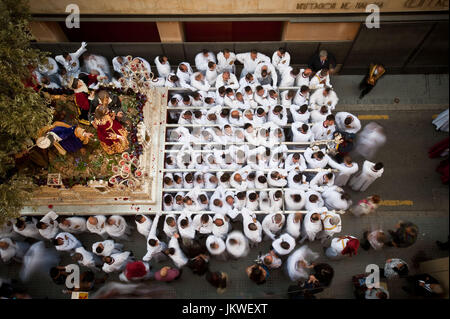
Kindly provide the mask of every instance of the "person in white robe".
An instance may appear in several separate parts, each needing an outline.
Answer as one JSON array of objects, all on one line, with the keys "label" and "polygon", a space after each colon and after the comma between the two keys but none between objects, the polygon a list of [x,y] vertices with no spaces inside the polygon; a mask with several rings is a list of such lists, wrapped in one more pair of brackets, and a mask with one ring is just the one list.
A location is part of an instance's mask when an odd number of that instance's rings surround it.
[{"label": "person in white robe", "polygon": [[240,89],[239,88],[239,82],[234,74],[229,72],[230,71],[225,71],[222,73],[217,75],[215,86],[217,89],[223,86],[227,89],[230,88],[234,90]]},{"label": "person in white robe", "polygon": [[[350,255],[350,256],[357,253],[357,247],[359,247],[359,242],[357,238],[353,236],[340,236],[333,239],[332,240],[330,245],[325,252],[326,256],[332,259],[336,260],[342,258],[344,255],[344,253]],[[351,241],[352,242],[351,247],[347,247]]]},{"label": "person in white robe", "polygon": [[319,168],[323,168],[327,165],[329,160],[329,156],[327,155],[325,150],[322,150],[317,147],[308,147],[303,154],[304,157],[307,164],[308,168],[313,169]]},{"label": "person in white robe", "polygon": [[109,78],[111,77],[111,73],[108,60],[103,56],[98,55],[90,53],[83,55],[84,61],[84,67],[88,73],[90,73],[94,70],[98,71],[100,75],[105,76]]},{"label": "person in white robe", "polygon": [[361,129],[361,125],[360,121],[357,117],[350,113],[346,112],[337,112],[335,116],[335,123],[337,128],[341,131],[349,133],[356,134]]},{"label": "person in white robe", "polygon": [[218,75],[219,74],[217,70],[218,68],[216,64],[214,62],[210,61],[209,63],[208,61],[208,67],[206,71],[205,78],[208,83],[211,87],[215,87],[215,83]]},{"label": "person in white robe", "polygon": [[21,217],[23,218],[18,218],[13,225],[13,228],[15,232],[22,236],[26,238],[32,238],[37,240],[41,240],[44,239],[39,232],[39,231],[36,226],[37,222],[37,219],[33,217],[27,217],[25,218]]},{"label": "person in white robe", "polygon": [[22,238],[19,234],[14,231],[14,229],[13,225],[16,221],[16,220],[11,218],[11,219],[6,220],[3,224],[0,224],[0,238],[4,238],[6,237],[14,239],[18,239],[18,240]]},{"label": "person in white robe", "polygon": [[[287,157],[284,164],[284,169],[288,172],[291,172],[292,170],[299,171],[303,171],[308,168],[307,167],[306,162],[302,154],[298,153],[292,153],[287,156]],[[289,177],[289,173],[288,174]]]},{"label": "person in white robe", "polygon": [[[310,109],[313,110],[319,110],[322,106],[326,106],[332,111],[334,110],[339,100],[336,94],[331,88],[327,87],[323,88],[318,89],[311,95],[310,100]],[[300,103],[295,103],[298,104]]]},{"label": "person in white robe", "polygon": [[259,262],[265,265],[267,268],[272,269],[276,269],[280,268],[282,264],[282,260],[278,257],[277,256],[273,250],[270,251],[270,252],[266,254],[259,257]]},{"label": "person in white robe", "polygon": [[286,219],[286,231],[289,235],[295,239],[299,238],[301,234],[301,230],[303,218],[303,214],[301,213],[289,213]]},{"label": "person in white robe", "polygon": [[69,75],[77,78],[80,72],[80,64],[79,60],[80,56],[86,51],[87,42],[82,42],[81,46],[76,52],[72,53],[66,53],[62,55],[59,55],[55,56],[55,60],[62,65],[66,70]]},{"label": "person in white robe", "polygon": [[53,243],[58,251],[70,251],[74,250],[79,247],[83,247],[80,241],[72,234],[67,232],[61,232],[53,239]]},{"label": "person in white robe", "polygon": [[246,76],[242,77],[239,81],[239,87],[240,87],[239,91],[245,95],[243,96],[247,98],[247,99],[251,100],[255,99],[253,95],[256,89],[256,87],[260,85],[260,84],[257,78],[251,73],[247,73]]},{"label": "person in white robe", "polygon": [[241,73],[240,78],[244,77],[247,73],[254,73],[258,63],[262,62],[271,63],[270,58],[267,56],[254,50],[250,51],[252,52],[242,53],[236,54],[236,57],[237,61],[238,61],[244,65],[244,67]]},{"label": "person in white robe", "polygon": [[156,56],[154,60],[158,73],[159,76],[162,77],[167,78],[171,72],[171,67],[167,57],[165,56]]},{"label": "person in white robe", "polygon": [[305,124],[309,123],[310,117],[310,113],[308,110],[308,104],[299,105],[293,104],[290,106],[290,110],[294,121],[295,122],[291,124],[295,124],[296,122],[300,122]]},{"label": "person in white robe", "polygon": [[274,188],[285,187],[287,184],[287,178],[288,174],[286,170],[281,168],[270,170],[267,176],[267,181],[269,186]]},{"label": "person in white robe", "polygon": [[349,186],[355,191],[364,191],[377,179],[381,177],[384,172],[384,165],[380,162],[376,164],[367,160],[363,164],[361,172],[355,175],[350,179]]},{"label": "person in white robe", "polygon": [[257,211],[259,208],[259,197],[257,193],[253,191],[247,193],[247,198],[245,207],[249,210],[252,211]]},{"label": "person in white robe", "polygon": [[342,223],[340,215],[336,213],[329,211],[327,212],[323,212],[321,216],[323,227],[323,231],[318,234],[317,238],[320,239],[322,244],[326,242],[326,241],[334,236],[334,234],[340,233],[342,229]]},{"label": "person in white robe", "polygon": [[137,231],[146,238],[148,237],[152,225],[152,221],[148,215],[140,215],[140,214],[135,216],[135,220]]},{"label": "person in white robe", "polygon": [[320,88],[329,87],[331,88],[332,86],[330,82],[329,70],[324,68],[316,73],[312,78],[310,82],[309,86],[311,90],[315,90]]},{"label": "person in white robe", "polygon": [[306,199],[305,204],[305,210],[312,211],[324,206],[324,202],[320,193],[316,191],[312,190],[309,189],[305,194]]},{"label": "person in white robe", "polygon": [[249,245],[248,240],[241,231],[233,231],[227,236],[226,243],[226,249],[228,254],[235,259],[238,259],[246,256],[249,252]]},{"label": "person in white robe", "polygon": [[292,171],[289,171],[288,180],[288,187],[293,189],[296,190],[307,191],[309,188],[309,184],[306,180],[306,176],[299,171],[294,170],[290,170]]},{"label": "person in white robe", "polygon": [[282,214],[277,212],[273,212],[271,213],[266,215],[263,220],[262,223],[262,228],[264,232],[265,235],[273,241],[274,240],[276,235],[279,234],[285,223],[285,216]]},{"label": "person in white robe", "polygon": [[204,235],[212,233],[213,227],[213,219],[207,214],[198,214],[194,216],[193,221],[193,226],[196,231],[203,235]]},{"label": "person in white robe", "polygon": [[310,182],[310,188],[315,191],[322,192],[326,191],[326,190],[334,185],[334,174],[330,172],[318,172],[313,178]]},{"label": "person in white robe", "polygon": [[230,71],[231,73],[235,73],[235,65],[236,57],[235,53],[227,49],[224,49],[224,50],[218,53],[217,56],[217,62],[218,72],[222,72],[226,70]]},{"label": "person in white robe", "polygon": [[190,90],[195,91],[196,89],[190,85],[190,78],[193,73],[193,71],[189,63],[187,62],[181,62],[178,66],[177,70],[176,75],[179,79],[180,85],[182,87]]},{"label": "person in white robe", "polygon": [[208,67],[208,62],[212,62],[216,63],[216,59],[214,53],[209,51],[205,49],[206,50],[203,50],[195,56],[195,65],[198,71],[202,72],[204,75]]},{"label": "person in white robe", "polygon": [[0,257],[3,263],[8,263],[13,260],[19,263],[23,262],[23,258],[28,250],[30,246],[30,244],[26,242],[22,241],[17,241],[7,237],[0,239]]},{"label": "person in white robe", "polygon": [[177,225],[178,229],[182,242],[185,247],[189,247],[192,245],[195,238],[196,233],[192,220],[191,216],[191,212],[185,211],[184,211],[178,216]]},{"label": "person in white robe", "polygon": [[335,175],[335,179],[334,184],[337,186],[341,187],[346,185],[351,176],[357,172],[359,168],[358,164],[352,161],[351,157],[347,155],[343,157],[343,162],[339,164],[334,160],[331,158],[329,158],[328,165],[335,169],[339,170]]},{"label": "person in white robe", "polygon": [[159,220],[162,215],[160,212],[157,212],[152,224],[149,235],[147,238],[147,251],[146,255],[141,259],[147,262],[153,259],[157,262],[166,258],[163,252],[166,249],[167,245],[166,243],[159,240],[157,236],[157,228]]},{"label": "person in white robe", "polygon": [[[312,142],[316,139],[315,138],[313,133],[308,124],[298,121],[300,122],[296,122],[292,123],[291,127],[293,138],[292,136],[292,140],[293,142],[304,143]],[[301,144],[302,145],[296,145],[296,149],[303,149],[307,147],[309,145],[305,145]]]},{"label": "person in white robe", "polygon": [[121,252],[123,248],[123,244],[117,243],[116,243],[112,240],[104,240],[106,241],[99,242],[95,242],[92,246],[92,251],[95,255],[102,256],[109,256],[113,254]]},{"label": "person in white robe", "polygon": [[351,200],[349,195],[343,191],[340,187],[334,186],[328,188],[322,192],[322,198],[324,199],[325,205],[328,209],[333,210],[342,210],[346,211],[350,208],[352,204],[352,200]]},{"label": "person in white robe", "polygon": [[57,220],[58,216],[54,211],[50,211],[43,217],[41,219],[36,225],[37,229],[38,229],[41,236],[47,239],[52,239],[58,234],[59,230],[58,222]]},{"label": "person in white robe", "polygon": [[305,215],[302,227],[302,238],[299,243],[303,243],[307,238],[311,243],[315,240],[317,235],[322,231],[323,227],[321,219],[321,213],[327,211],[326,206],[321,208],[315,209],[310,211]]},{"label": "person in white robe", "polygon": [[194,72],[190,77],[190,85],[200,91],[208,91],[210,87],[210,85],[203,74],[200,72]]},{"label": "person in white robe", "polygon": [[296,93],[294,90],[286,90],[280,93],[280,102],[282,106],[288,108],[286,109],[290,109],[291,106]]},{"label": "person in white robe", "polygon": [[84,232],[87,231],[86,220],[84,217],[65,217],[61,216],[57,219],[59,219],[59,227],[62,231],[67,232],[74,234],[79,234]]},{"label": "person in white robe", "polygon": [[283,233],[275,239],[272,243],[272,248],[277,255],[277,256],[282,257],[290,254],[294,249],[296,244],[295,239],[294,237],[287,233]]},{"label": "person in white robe", "polygon": [[291,281],[307,280],[309,278],[310,270],[313,267],[312,262],[316,260],[319,256],[319,254],[314,252],[305,245],[304,245],[292,253],[288,258],[286,262],[286,271]]},{"label": "person in white robe", "polygon": [[386,135],[384,134],[384,130],[382,126],[374,122],[369,122],[359,134],[355,146],[354,151],[370,161],[374,157],[377,152],[386,142]]},{"label": "person in white robe", "polygon": [[183,252],[179,244],[178,240],[180,237],[178,233],[175,233],[171,238],[168,244],[168,249],[166,250],[166,254],[168,254],[169,258],[173,261],[177,268],[181,269],[183,267],[187,264],[189,260]]},{"label": "person in white robe", "polygon": [[288,118],[287,115],[287,110],[286,108],[281,106],[282,105],[276,105],[275,107],[271,107],[268,113],[267,117],[268,121],[272,122],[274,124],[279,126],[283,126],[287,125]]},{"label": "person in white robe", "polygon": [[174,234],[178,232],[176,220],[176,216],[173,214],[165,214],[165,218],[164,222],[163,231],[168,238],[171,238]]},{"label": "person in white robe", "polygon": [[272,54],[272,63],[279,73],[282,73],[284,69],[288,68],[290,66],[290,62],[291,58],[289,53],[283,48],[280,48]]},{"label": "person in white robe", "polygon": [[81,265],[89,268],[93,270],[98,271],[102,264],[102,262],[100,258],[96,255],[89,251],[88,251],[83,247],[77,247],[71,255],[72,259],[76,261]]},{"label": "person in white robe", "polygon": [[131,230],[126,221],[123,217],[118,215],[115,215],[108,218],[106,223],[105,226],[106,231],[110,237],[111,237],[117,240],[128,240],[128,236],[131,234]]},{"label": "person in white robe", "polygon": [[228,217],[220,213],[216,213],[213,217],[213,220],[212,233],[214,236],[222,238],[222,239],[226,239],[227,235],[231,229],[231,225],[230,225]]},{"label": "person in white robe", "polygon": [[314,124],[311,128],[311,131],[314,136],[315,141],[325,140],[329,140],[333,139],[333,134],[336,130],[335,124],[334,126],[335,120],[334,115],[330,114],[329,114],[323,122],[318,122]]},{"label": "person in white robe", "polygon": [[256,247],[262,240],[262,227],[261,223],[257,220],[256,215],[246,208],[244,207],[241,211],[243,221],[242,224],[244,234],[248,238],[250,247]]},{"label": "person in white robe", "polygon": [[281,75],[281,80],[279,86],[280,87],[293,87],[295,86],[295,82],[299,74],[299,70],[300,69],[296,68],[295,69],[290,66],[289,66],[282,68]]},{"label": "person in white robe", "polygon": [[304,69],[300,69],[299,75],[297,77],[296,82],[296,86],[300,87],[305,86],[309,87],[310,81],[310,77],[312,73],[312,70],[308,68]]},{"label": "person in white robe", "polygon": [[46,248],[44,241],[40,241],[30,246],[23,258],[22,266],[19,273],[19,277],[21,281],[26,283],[32,278],[34,274],[48,274],[51,268],[56,266],[59,264],[60,258],[58,251],[54,247]]},{"label": "person in white robe", "polygon": [[262,62],[258,64],[257,65],[254,72],[254,76],[262,86],[266,85],[270,85],[273,89],[277,89],[278,77],[277,72],[274,66],[269,62],[263,63],[265,62]]},{"label": "person in white robe", "polygon": [[219,260],[225,261],[227,258],[226,246],[225,242],[222,238],[215,236],[211,234],[207,237],[206,242],[206,247],[210,255],[218,259]]},{"label": "person in white robe", "polygon": [[309,87],[305,85],[303,85],[298,89],[296,94],[293,100],[293,104],[300,106],[305,105],[309,105],[310,97],[309,93],[310,91]]},{"label": "person in white robe", "polygon": [[131,252],[127,251],[119,253],[111,254],[113,255],[103,257],[104,265],[103,263],[102,270],[106,273],[120,272],[124,270],[127,264],[128,263],[133,261],[135,259],[131,256]]},{"label": "person in white robe", "polygon": [[306,201],[306,197],[304,191],[297,189],[287,189],[284,191],[285,209],[287,210],[294,211],[298,211],[303,209]]},{"label": "person in white robe", "polygon": [[88,231],[92,233],[97,234],[104,238],[108,237],[105,226],[107,218],[103,215],[95,215],[97,216],[92,216],[87,219],[86,223],[86,227]]}]

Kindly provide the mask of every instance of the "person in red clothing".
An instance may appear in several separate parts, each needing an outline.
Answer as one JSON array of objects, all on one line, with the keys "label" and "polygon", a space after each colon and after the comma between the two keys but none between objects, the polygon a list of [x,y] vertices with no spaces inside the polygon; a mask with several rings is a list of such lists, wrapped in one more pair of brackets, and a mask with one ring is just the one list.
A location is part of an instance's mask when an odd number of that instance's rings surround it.
[{"label": "person in red clothing", "polygon": [[75,93],[75,102],[79,109],[80,114],[79,119],[79,123],[86,125],[90,125],[88,118],[90,107],[90,101],[89,96],[91,99],[96,92],[92,92],[90,97],[88,89],[84,82],[78,78],[74,78],[71,87]]},{"label": "person in red clothing", "polygon": [[168,266],[166,266],[157,271],[154,275],[154,279],[158,281],[171,282],[177,279],[181,276],[181,270],[180,270],[176,268],[172,268]]},{"label": "person in red clothing", "polygon": [[115,114],[109,112],[107,104],[101,104],[95,111],[95,120],[91,123],[97,130],[97,135],[99,140],[102,147],[105,151],[109,155],[117,153],[121,153],[128,149],[129,145],[128,137],[128,131],[121,125],[119,121],[115,119]]}]

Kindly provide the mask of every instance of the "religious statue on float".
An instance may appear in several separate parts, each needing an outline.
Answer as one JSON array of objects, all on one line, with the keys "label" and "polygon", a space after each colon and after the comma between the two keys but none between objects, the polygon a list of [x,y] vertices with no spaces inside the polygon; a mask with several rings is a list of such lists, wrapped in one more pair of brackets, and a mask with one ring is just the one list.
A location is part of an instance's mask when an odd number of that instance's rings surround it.
[{"label": "religious statue on float", "polygon": [[125,129],[115,117],[116,117],[115,113],[110,112],[107,105],[102,104],[97,107],[95,111],[95,118],[92,124],[97,130],[98,138],[102,147],[105,151],[109,155],[117,153],[121,153],[127,150],[129,146],[128,137],[127,139],[128,133],[126,129]]}]

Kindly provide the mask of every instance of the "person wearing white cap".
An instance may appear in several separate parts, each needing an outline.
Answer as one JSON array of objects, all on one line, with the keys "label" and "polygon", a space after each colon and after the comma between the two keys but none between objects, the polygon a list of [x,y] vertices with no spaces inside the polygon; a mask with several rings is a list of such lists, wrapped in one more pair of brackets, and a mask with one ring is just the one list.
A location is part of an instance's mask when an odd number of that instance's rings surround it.
[{"label": "person wearing white cap", "polygon": [[219,260],[225,261],[227,258],[226,245],[223,239],[219,237],[213,235],[209,235],[206,240],[206,247],[209,253],[213,256]]},{"label": "person wearing white cap", "polygon": [[104,238],[108,237],[105,226],[107,217],[103,215],[95,215],[97,216],[92,216],[87,219],[86,223],[86,227],[89,232],[97,234]]},{"label": "person wearing white cap", "polygon": [[64,231],[67,232],[74,234],[79,234],[85,232],[87,229],[86,223],[86,219],[83,217],[69,217],[59,216],[58,218],[59,224],[59,228]]},{"label": "person wearing white cap", "polygon": [[47,239],[52,239],[58,234],[59,230],[58,222],[57,220],[58,216],[54,211],[50,211],[43,217],[41,219],[36,225],[37,229],[38,229],[41,236]]},{"label": "person wearing white cap", "polygon": [[154,60],[159,76],[162,77],[167,78],[171,72],[171,67],[167,57],[165,56],[156,56]]},{"label": "person wearing white cap", "polygon": [[101,242],[97,242],[92,245],[92,252],[97,255],[100,256],[109,256],[116,253],[121,252],[124,244],[116,243],[112,240],[106,240]]},{"label": "person wearing white cap", "polygon": [[127,263],[132,261],[135,259],[131,256],[131,252],[127,251],[126,252],[116,253],[109,256],[107,256],[103,257],[104,265],[103,263],[102,270],[107,273],[118,272],[122,271],[126,266]]},{"label": "person wearing white cap", "polygon": [[183,211],[178,217],[177,223],[177,227],[183,244],[185,247],[189,247],[192,245],[195,238],[196,232],[195,228],[194,228],[191,216],[191,212],[185,211]]},{"label": "person wearing white cap", "polygon": [[213,227],[213,219],[207,214],[196,214],[193,219],[193,223],[194,229],[200,233],[200,234],[204,235],[212,233]]},{"label": "person wearing white cap", "polygon": [[107,232],[109,236],[118,240],[128,240],[128,236],[129,236],[131,232],[130,228],[127,224],[126,220],[121,216],[117,215],[112,215],[114,216],[109,217],[105,225],[106,232]]},{"label": "person wearing white cap", "polygon": [[0,238],[0,257],[3,263],[8,263],[12,260],[18,262],[22,262],[23,258],[30,246],[27,242],[19,241],[14,240],[10,238]]},{"label": "person wearing white cap", "polygon": [[178,240],[181,236],[177,233],[175,233],[171,238],[168,244],[168,248],[165,252],[165,254],[169,256],[174,263],[175,264],[177,268],[181,268],[187,264],[189,260],[183,252],[180,247]]},{"label": "person wearing white cap", "polygon": [[176,220],[176,216],[173,214],[165,214],[165,218],[164,222],[163,231],[167,237],[167,238],[171,238],[174,234],[178,232]]},{"label": "person wearing white cap", "polygon": [[338,163],[330,157],[328,163],[332,168],[339,170],[336,174],[335,182],[334,183],[335,185],[340,187],[345,186],[351,177],[351,176],[357,172],[359,168],[358,163],[352,161],[351,157],[349,155],[345,155],[342,163]]},{"label": "person wearing white cap", "polygon": [[251,213],[251,211],[250,211],[244,207],[241,211],[241,212],[243,219],[243,231],[245,235],[249,240],[249,243],[250,247],[256,247],[262,240],[262,227],[260,222],[256,219],[256,215]]},{"label": "person wearing white cap", "polygon": [[283,258],[283,256],[285,256],[291,253],[291,252],[295,247],[296,243],[295,238],[294,238],[290,235],[288,233],[284,233],[281,235],[272,242],[272,247],[275,252],[278,256]]},{"label": "person wearing white cap", "polygon": [[202,72],[204,75],[208,67],[208,64],[210,61],[216,63],[216,59],[214,53],[205,49],[203,49],[201,53],[200,51],[195,57],[195,65],[198,71]]},{"label": "person wearing white cap", "polygon": [[159,261],[166,258],[163,252],[167,247],[166,243],[159,240],[157,236],[157,228],[159,220],[162,214],[159,212],[157,212],[152,224],[149,235],[147,238],[147,251],[146,255],[141,259],[144,261],[149,261],[154,258],[157,263]]},{"label": "person wearing white cap", "polygon": [[247,255],[249,251],[249,245],[248,240],[243,234],[241,231],[232,231],[228,236],[226,240],[226,248],[229,255],[236,259],[247,256]]},{"label": "person wearing white cap", "polygon": [[135,216],[135,220],[137,231],[146,238],[148,237],[152,225],[152,221],[148,215],[141,215],[139,214]]},{"label": "person wearing white cap", "polygon": [[26,216],[28,217],[23,218],[23,217],[16,219],[15,223],[13,224],[13,228],[15,232],[27,238],[33,238],[37,240],[42,240],[43,238],[40,233],[36,226],[37,222],[37,218]]},{"label": "person wearing white cap", "polygon": [[100,258],[96,255],[82,247],[77,247],[71,255],[71,257],[81,265],[90,268],[94,270],[99,270],[100,267],[102,263]]},{"label": "person wearing white cap", "polygon": [[70,233],[66,232],[61,232],[53,239],[53,243],[58,251],[70,251],[74,250],[79,247],[83,247],[81,243],[75,236]]}]

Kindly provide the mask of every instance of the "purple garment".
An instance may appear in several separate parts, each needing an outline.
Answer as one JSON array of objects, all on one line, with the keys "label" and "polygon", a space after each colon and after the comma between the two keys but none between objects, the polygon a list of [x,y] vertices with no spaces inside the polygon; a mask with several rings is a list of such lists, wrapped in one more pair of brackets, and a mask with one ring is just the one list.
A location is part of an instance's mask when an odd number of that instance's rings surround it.
[{"label": "purple garment", "polygon": [[82,148],[83,146],[81,140],[76,137],[74,133],[76,127],[75,126],[68,128],[61,126],[56,126],[55,128],[50,131],[54,133],[57,135],[62,139],[59,143],[63,149],[64,148],[67,152],[75,152]]}]

